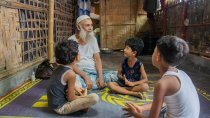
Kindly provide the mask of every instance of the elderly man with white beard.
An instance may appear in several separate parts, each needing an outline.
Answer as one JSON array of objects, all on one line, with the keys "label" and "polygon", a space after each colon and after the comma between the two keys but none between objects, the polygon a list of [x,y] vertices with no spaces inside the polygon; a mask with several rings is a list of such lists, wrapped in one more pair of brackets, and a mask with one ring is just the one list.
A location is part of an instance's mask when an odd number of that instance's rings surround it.
[{"label": "elderly man with white beard", "polygon": [[70,40],[74,40],[78,42],[79,46],[80,61],[75,65],[73,69],[77,74],[77,78],[76,83],[80,83],[80,85],[84,88],[93,89],[104,88],[105,86],[104,80],[106,82],[107,82],[111,79],[105,77],[110,77],[105,74],[102,73],[102,64],[100,56],[100,52],[97,41],[94,35],[93,30],[93,26],[92,21],[89,16],[85,15],[84,15],[77,17],[76,23],[78,32],[67,39]]}]

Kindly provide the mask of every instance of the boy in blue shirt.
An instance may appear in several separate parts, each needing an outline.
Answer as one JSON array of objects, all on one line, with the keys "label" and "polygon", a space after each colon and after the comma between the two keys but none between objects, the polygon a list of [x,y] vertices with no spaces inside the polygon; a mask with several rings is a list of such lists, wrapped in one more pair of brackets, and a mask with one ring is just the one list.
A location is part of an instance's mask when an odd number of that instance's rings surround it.
[{"label": "boy in blue shirt", "polygon": [[131,38],[127,40],[126,40],[125,44],[124,53],[125,58],[124,60],[119,67],[117,77],[118,75],[118,81],[114,82],[109,82],[108,84],[108,88],[117,93],[130,95],[133,96],[141,98],[143,97],[141,93],[142,92],[147,91],[148,87],[147,81],[148,81],[146,73],[143,65],[141,61],[137,59],[137,57],[143,49],[144,45],[142,40],[137,38]]}]

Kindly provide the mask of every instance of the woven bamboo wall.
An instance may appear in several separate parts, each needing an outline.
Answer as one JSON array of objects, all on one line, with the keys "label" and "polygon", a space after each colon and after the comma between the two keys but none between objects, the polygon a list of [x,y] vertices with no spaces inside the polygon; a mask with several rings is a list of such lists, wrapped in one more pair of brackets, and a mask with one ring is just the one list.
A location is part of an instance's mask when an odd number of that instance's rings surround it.
[{"label": "woven bamboo wall", "polygon": [[167,19],[167,25],[168,29],[167,32],[173,35],[181,36],[180,35],[180,31],[181,19],[181,15],[183,7],[183,4],[179,3],[176,3],[178,4],[170,9],[168,9],[167,13],[169,16]]},{"label": "woven bamboo wall", "polygon": [[19,42],[18,44],[18,39],[20,39],[20,33],[16,30],[18,29],[20,25],[19,24],[18,10],[14,9],[7,8],[0,6],[0,61],[0,71],[7,69],[10,69],[17,66],[21,65],[22,61],[21,52],[21,46]]},{"label": "woven bamboo wall", "polygon": [[19,40],[22,44],[22,56],[23,64],[26,64],[31,62],[41,57],[46,57],[47,53],[47,36],[48,28],[47,23],[48,11],[47,13],[48,6],[48,2],[47,0],[37,1],[28,0],[30,1],[19,0],[20,5],[24,5],[28,7],[28,9],[18,9],[19,13],[20,24],[20,28],[18,30],[21,34],[21,39]]},{"label": "woven bamboo wall", "polygon": [[189,20],[189,26],[187,27],[186,34],[186,38],[189,43],[191,51],[191,52],[210,57],[210,1],[208,0],[199,0],[201,1],[196,0],[192,0],[188,2],[187,17]]},{"label": "woven bamboo wall", "polygon": [[155,18],[157,26],[157,28],[162,31],[158,31],[161,32],[164,34],[168,34],[180,36],[181,18],[183,5],[181,1],[180,3],[180,0],[166,0],[166,10],[158,10],[155,14],[156,18]]},{"label": "woven bamboo wall", "polygon": [[[41,60],[47,56],[47,49],[48,43],[47,45],[48,31],[48,0],[0,0],[0,79],[19,70],[31,65],[39,60]],[[55,20],[54,27],[55,36],[54,40],[55,44],[60,41],[68,38],[74,31],[74,25],[75,15],[76,11],[75,6],[77,0],[55,0]]]},{"label": "woven bamboo wall", "polygon": [[[157,23],[162,30],[166,30],[164,31],[165,35],[167,34],[176,35],[182,37],[184,36],[185,40],[189,43],[191,53],[195,53],[204,56],[210,57],[210,1],[208,0],[191,0],[186,2],[186,10],[185,12],[183,6],[185,4],[183,1],[175,0],[170,0],[170,1],[167,6],[165,11],[161,10],[156,13],[156,19]],[[186,17],[182,15],[184,14],[182,13],[186,14]],[[189,23],[185,22],[189,20]],[[166,26],[165,29],[164,28],[163,26]]]},{"label": "woven bamboo wall", "polygon": [[54,42],[57,42],[68,39],[69,36],[75,32],[73,28],[75,27],[76,15],[76,11],[75,11],[77,8],[77,1],[75,0],[56,0],[55,3],[55,24],[54,29],[55,35]]},{"label": "woven bamboo wall", "polygon": [[124,44],[125,40],[129,38],[129,37],[133,37],[135,32],[136,17],[137,11],[137,0],[102,0],[104,1],[100,1],[100,5],[101,27],[101,47],[105,47],[113,49],[120,49],[124,48]]}]

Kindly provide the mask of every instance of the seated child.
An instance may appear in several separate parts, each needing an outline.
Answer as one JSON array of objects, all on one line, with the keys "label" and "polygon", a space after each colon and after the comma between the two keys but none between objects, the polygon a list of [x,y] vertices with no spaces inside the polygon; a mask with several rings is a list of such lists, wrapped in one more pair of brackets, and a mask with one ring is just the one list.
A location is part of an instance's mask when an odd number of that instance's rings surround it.
[{"label": "seated child", "polygon": [[[56,61],[59,65],[53,73],[50,79],[51,80],[49,85],[47,89],[48,105],[49,108],[53,109],[56,113],[61,114],[68,114],[81,110],[85,110],[87,109],[98,102],[99,98],[97,94],[93,93],[87,95],[87,89],[83,89],[82,91],[76,91],[74,90],[79,90],[78,87],[75,87],[76,75],[72,68],[73,68],[74,64],[79,60],[78,47],[78,46],[77,42],[70,40],[69,40],[58,43],[55,49],[55,53]],[[77,94],[74,93],[78,92],[77,93]]]},{"label": "seated child", "polygon": [[140,53],[142,50],[144,46],[142,39],[132,38],[127,40],[126,40],[125,44],[124,53],[125,58],[124,60],[119,67],[117,77],[118,75],[118,81],[114,82],[109,82],[108,84],[108,88],[117,93],[130,95],[141,98],[143,97],[141,93],[141,92],[146,91],[147,91],[148,87],[147,81],[148,81],[146,73],[143,65],[141,61],[137,59],[137,57]]},{"label": "seated child", "polygon": [[152,56],[152,62],[155,67],[159,70],[161,76],[162,76],[160,80],[155,84],[153,102],[150,104],[139,106],[132,103],[127,103],[125,108],[122,108],[128,112],[127,115],[136,117],[137,118],[147,118],[141,114],[140,113],[147,110],[151,110],[148,117],[151,118],[158,118],[160,113],[161,108],[165,103],[166,107],[166,112],[163,117],[170,118],[199,118],[200,106],[198,95],[194,85],[191,80],[189,76],[183,71],[176,68],[177,66],[181,64],[187,55],[189,51],[189,48],[187,44],[184,40],[179,38],[175,36],[164,36],[158,40],[156,46],[156,47]]}]

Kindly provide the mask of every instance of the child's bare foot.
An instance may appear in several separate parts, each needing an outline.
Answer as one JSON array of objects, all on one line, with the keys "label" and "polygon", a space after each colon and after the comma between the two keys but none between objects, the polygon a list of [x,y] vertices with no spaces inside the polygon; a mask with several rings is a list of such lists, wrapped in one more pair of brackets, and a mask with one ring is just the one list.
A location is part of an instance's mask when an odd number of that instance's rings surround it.
[{"label": "child's bare foot", "polygon": [[109,90],[108,93],[111,94],[118,94],[118,93],[112,90]]},{"label": "child's bare foot", "polygon": [[139,98],[142,99],[143,99],[143,94],[140,92],[135,92],[135,95],[134,96]]},{"label": "child's bare foot", "polygon": [[138,92],[138,95],[140,99],[143,99],[143,94],[140,92]]}]

